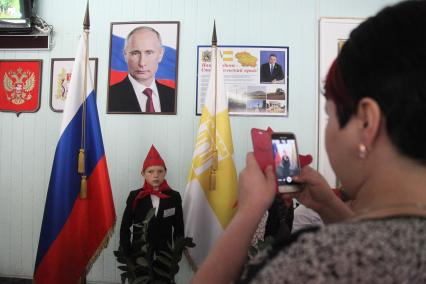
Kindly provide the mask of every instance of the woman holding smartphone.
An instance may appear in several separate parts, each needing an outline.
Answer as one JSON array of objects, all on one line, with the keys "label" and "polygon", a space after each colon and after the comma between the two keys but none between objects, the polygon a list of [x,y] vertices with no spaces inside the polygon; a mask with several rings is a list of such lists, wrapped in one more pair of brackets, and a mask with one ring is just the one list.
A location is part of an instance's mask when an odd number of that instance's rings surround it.
[{"label": "woman holding smartphone", "polygon": [[240,173],[238,210],[232,221],[193,279],[194,283],[426,283],[426,156],[426,47],[426,1],[406,1],[384,9],[375,16],[368,19],[353,31],[329,71],[325,85],[326,111],[329,117],[326,133],[326,148],[331,165],[349,197],[355,200],[351,210],[333,194],[325,180],[313,169],[305,166],[298,180],[303,188],[298,198],[304,205],[317,211],[328,225],[321,228],[302,231],[285,241],[279,240],[244,266],[251,237],[260,219],[271,203],[275,195],[275,181],[271,166],[262,173],[252,153],[247,154],[246,168]]}]

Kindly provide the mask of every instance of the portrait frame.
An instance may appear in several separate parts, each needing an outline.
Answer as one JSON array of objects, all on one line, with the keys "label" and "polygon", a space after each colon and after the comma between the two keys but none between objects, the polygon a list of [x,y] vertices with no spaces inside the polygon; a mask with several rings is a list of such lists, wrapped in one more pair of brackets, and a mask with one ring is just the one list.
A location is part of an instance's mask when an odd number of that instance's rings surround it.
[{"label": "portrait frame", "polygon": [[325,129],[327,124],[328,116],[325,109],[326,98],[321,94],[323,89],[327,73],[332,63],[337,56],[345,41],[349,38],[350,32],[366,19],[360,18],[332,18],[324,17],[319,19],[319,68],[318,103],[318,125],[317,129],[318,145],[318,169],[327,181],[332,187],[339,187],[340,183],[337,179],[329,161],[325,146]]},{"label": "portrait frame", "polygon": [[[108,72],[107,90],[107,105],[106,110],[107,114],[133,114],[156,115],[177,115],[178,65],[179,43],[180,21],[136,21],[134,22],[112,22],[110,32],[110,42]],[[126,43],[126,39],[132,30],[145,26],[155,30],[160,34],[163,50],[162,58],[154,65],[159,67],[155,72],[151,72],[150,66],[145,76],[153,76],[157,92],[154,91],[154,95],[157,95],[158,102],[156,106],[156,112],[144,112],[140,111],[146,106],[141,107],[141,103],[138,99],[132,84],[136,84],[147,78],[140,76],[139,80],[129,80],[128,65],[124,53],[124,48]],[[141,74],[145,72],[141,69],[137,71]],[[140,85],[139,88],[149,87]],[[157,107],[162,108],[159,112]],[[123,96],[118,99],[118,96]]]},{"label": "portrait frame", "polygon": [[[50,88],[50,106],[51,110],[55,112],[62,113],[64,108],[66,98],[68,94],[68,87],[72,74],[72,70],[75,58],[51,58],[51,65]],[[98,62],[98,58],[89,58],[89,63],[92,77],[93,81],[93,86],[96,96],[97,84]]]},{"label": "portrait frame", "polygon": [[23,60],[18,59],[14,60],[0,60],[0,76],[3,83],[0,86],[0,111],[5,112],[14,112],[18,116],[22,113],[35,113],[40,109],[42,78],[42,66],[43,60],[39,59],[29,60]]}]

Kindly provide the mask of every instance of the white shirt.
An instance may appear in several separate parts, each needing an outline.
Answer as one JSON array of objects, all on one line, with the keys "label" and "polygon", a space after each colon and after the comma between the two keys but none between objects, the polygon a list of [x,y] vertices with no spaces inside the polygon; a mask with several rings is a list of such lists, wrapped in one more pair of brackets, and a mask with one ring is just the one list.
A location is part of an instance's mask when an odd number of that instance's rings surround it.
[{"label": "white shirt", "polygon": [[138,102],[142,112],[146,112],[146,108],[147,96],[142,92],[147,88],[153,89],[152,90],[152,98],[155,112],[161,112],[161,108],[158,90],[154,79],[150,86],[146,86],[142,84],[137,81],[130,75],[128,75],[130,81],[133,87],[138,100]]},{"label": "white shirt", "polygon": [[151,199],[153,208],[155,208],[155,216],[157,216],[157,214],[159,206],[160,198],[157,196],[152,194],[150,195]]},{"label": "white shirt", "polygon": [[317,213],[311,209],[306,207],[302,204],[299,204],[299,206],[295,208],[294,212],[294,216],[292,229],[292,233],[293,233],[301,229],[303,229],[312,226],[322,226],[323,222],[321,218],[318,213]]}]

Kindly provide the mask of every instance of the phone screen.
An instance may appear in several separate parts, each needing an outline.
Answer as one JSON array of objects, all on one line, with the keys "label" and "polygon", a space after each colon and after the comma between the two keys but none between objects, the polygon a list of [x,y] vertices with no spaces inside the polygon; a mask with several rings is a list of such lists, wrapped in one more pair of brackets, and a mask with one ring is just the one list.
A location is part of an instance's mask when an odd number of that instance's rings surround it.
[{"label": "phone screen", "polygon": [[295,135],[292,133],[272,133],[272,147],[275,165],[278,186],[279,192],[286,192],[297,191],[297,187],[294,184],[293,177],[300,175],[300,169],[296,139]]}]

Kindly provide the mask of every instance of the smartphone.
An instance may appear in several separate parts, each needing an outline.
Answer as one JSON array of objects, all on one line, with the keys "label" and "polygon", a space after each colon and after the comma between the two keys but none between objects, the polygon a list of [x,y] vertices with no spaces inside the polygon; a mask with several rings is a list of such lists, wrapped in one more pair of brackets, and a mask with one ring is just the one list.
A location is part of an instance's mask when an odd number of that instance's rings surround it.
[{"label": "smartphone", "polygon": [[296,139],[295,135],[293,133],[285,132],[275,132],[271,134],[272,146],[272,150],[275,167],[275,171],[277,179],[278,191],[282,193],[299,191],[299,187],[294,181],[294,177],[300,175],[300,165],[298,155],[298,151]]},{"label": "smartphone", "polygon": [[274,159],[272,149],[271,135],[272,131],[253,128],[251,131],[252,142],[254,155],[260,168],[264,171],[267,166],[270,165],[274,166]]}]

